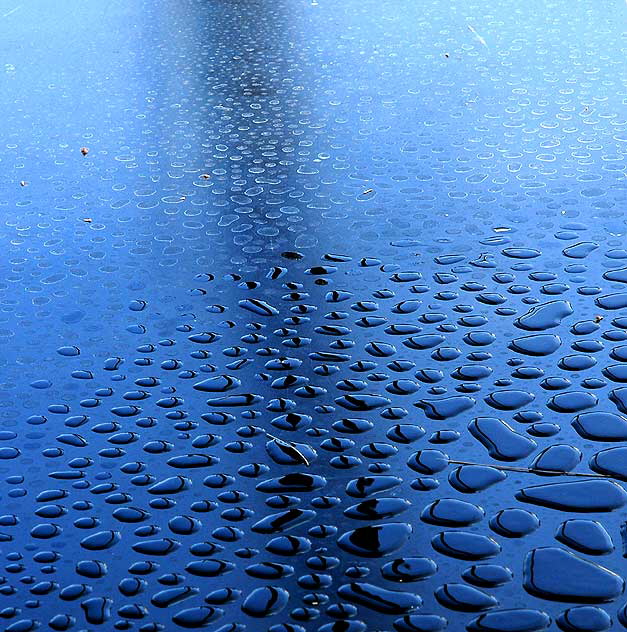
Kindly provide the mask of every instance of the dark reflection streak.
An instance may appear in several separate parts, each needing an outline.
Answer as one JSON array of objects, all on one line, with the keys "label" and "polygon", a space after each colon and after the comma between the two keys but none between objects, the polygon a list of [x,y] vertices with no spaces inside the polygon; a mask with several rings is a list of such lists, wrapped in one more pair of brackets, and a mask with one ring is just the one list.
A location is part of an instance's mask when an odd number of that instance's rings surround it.
[{"label": "dark reflection streak", "polygon": [[[299,234],[306,233],[320,241],[320,224],[317,212],[308,207],[319,185],[318,178],[309,167],[316,148],[318,134],[307,121],[314,78],[309,76],[311,64],[295,65],[298,31],[293,29],[299,8],[281,3],[245,2],[222,2],[210,4],[195,2],[197,20],[202,21],[202,37],[194,35],[198,49],[198,66],[186,76],[181,68],[181,86],[176,87],[182,107],[176,114],[177,119],[200,114],[206,119],[193,127],[203,129],[202,138],[189,139],[197,145],[198,164],[188,166],[211,174],[211,179],[200,188],[201,193],[191,192],[191,200],[209,197],[204,217],[211,215],[206,240],[210,250],[224,249],[235,271],[247,278],[260,280],[270,266],[285,265],[278,253],[292,249]],[[309,554],[286,559],[295,569],[294,577],[281,579],[281,585],[291,593],[291,608],[302,607],[306,590],[298,586],[296,579],[313,571],[304,564]],[[304,375],[310,371],[309,347],[290,349],[283,347],[280,353],[302,358]],[[313,409],[318,399],[298,400],[297,412],[318,416]],[[271,296],[271,302],[281,303],[280,295],[288,291],[276,283],[264,284]],[[333,478],[350,479],[337,474],[328,464],[315,463],[315,472]],[[343,569],[328,572],[334,576],[333,586],[324,591],[333,602]],[[304,433],[281,434],[278,440],[312,442]],[[299,337],[312,337],[314,322],[300,324],[297,328]],[[271,512],[259,496],[252,507],[261,517]],[[205,101],[187,111],[186,94],[194,94]],[[275,465],[270,474],[275,476],[302,469]],[[311,555],[322,545],[334,547],[334,541],[312,539]],[[320,522],[335,524],[334,510],[320,512]],[[190,46],[185,37],[176,36],[169,45]],[[279,318],[265,323],[269,332],[283,324]],[[267,398],[282,396],[283,392],[267,388]],[[225,189],[225,195],[219,196],[207,192],[213,189]],[[233,429],[224,436],[230,440],[238,439]],[[263,417],[264,429],[270,429],[267,413]],[[279,346],[279,341],[270,338],[268,344]],[[328,619],[321,604],[322,622]],[[164,133],[170,135],[169,124],[164,124]],[[298,173],[301,165],[307,165],[304,173]],[[289,613],[285,610],[281,620],[285,622]],[[307,277],[307,284],[313,284],[314,277]],[[229,303],[228,296],[218,301]],[[188,149],[180,157],[191,155]],[[266,544],[269,537],[257,541]],[[261,553],[261,559],[272,559]],[[236,32],[237,38],[227,39]],[[306,464],[306,459],[294,448]]]},{"label": "dark reflection streak", "polygon": [[[290,27],[294,20],[282,3],[273,4],[270,10],[261,2],[221,3],[210,5],[196,3],[198,20],[207,21],[206,39],[199,43],[200,70],[195,79],[205,84],[199,91],[206,96],[203,151],[208,168],[221,170],[212,175],[211,182],[214,188],[224,188],[238,219],[216,231],[223,237],[233,262],[251,270],[271,261],[276,264],[274,256],[292,242],[298,233],[305,230],[302,200],[290,198],[289,193],[303,188],[305,178],[297,173],[299,163],[309,159],[298,157],[298,145],[312,143],[310,131],[298,123],[299,113],[308,109],[306,94],[301,88],[307,81],[302,70],[287,60],[294,57],[295,33]],[[280,209],[284,206],[292,207],[283,214]],[[227,39],[234,33],[239,34],[236,39]]]}]

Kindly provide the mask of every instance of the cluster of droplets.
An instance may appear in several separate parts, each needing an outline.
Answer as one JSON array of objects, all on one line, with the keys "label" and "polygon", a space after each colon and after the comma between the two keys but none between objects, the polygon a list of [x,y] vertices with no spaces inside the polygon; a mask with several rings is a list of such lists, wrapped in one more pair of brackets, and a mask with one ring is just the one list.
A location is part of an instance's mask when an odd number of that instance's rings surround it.
[{"label": "cluster of droplets", "polygon": [[[451,622],[472,630],[497,631],[513,619],[523,632],[548,628],[553,616],[561,630],[608,630],[612,616],[601,606],[621,597],[625,584],[613,557],[606,568],[594,556],[616,556],[615,540],[625,536],[616,511],[627,503],[624,447],[610,445],[627,439],[627,399],[623,367],[627,320],[614,314],[627,306],[622,249],[605,248],[606,270],[592,287],[586,259],[602,245],[578,237],[587,227],[570,222],[562,228],[571,235],[558,268],[541,272],[542,251],[520,245],[507,232],[484,240],[486,251],[473,256],[453,254],[417,259],[409,239],[390,245],[388,256],[356,259],[334,253],[307,264],[299,252],[287,250],[262,280],[248,280],[236,271],[218,279],[213,273],[199,273],[189,298],[193,307],[159,340],[152,337],[147,301],[138,298],[127,306],[136,319],[127,329],[139,340],[134,358],[125,352],[91,366],[82,365],[83,351],[69,342],[57,352],[70,363],[77,393],[27,418],[44,462],[31,481],[28,474],[7,476],[9,512],[0,518],[3,541],[22,545],[9,555],[1,592],[14,604],[1,610],[10,630],[36,629],[40,619],[24,617],[27,609],[50,613],[48,626],[62,631],[84,622],[147,630],[212,626],[213,631],[256,629],[252,619],[267,618],[271,631],[365,631],[383,614],[396,630],[443,630]],[[3,431],[0,459],[18,462],[32,449],[17,432]],[[514,584],[523,586],[531,600],[526,608],[511,605]],[[53,384],[43,377],[30,385],[45,394]],[[587,605],[554,610],[561,601]],[[522,551],[512,543],[529,541]],[[627,622],[621,609],[615,621]]]},{"label": "cluster of droplets", "polygon": [[[623,217],[625,120],[619,113],[624,48],[606,7],[552,5],[530,20],[534,5],[506,2],[497,7],[411,3],[276,3],[261,10],[253,3],[206,3],[195,0],[187,6],[87,4],[64,22],[52,8],[19,6],[5,14],[7,51],[23,51],[35,21],[46,42],[4,65],[6,144],[2,147],[4,220],[0,326],[2,394],[12,405],[1,412],[0,471],[4,481],[0,536],[6,561],[0,583],[0,616],[11,632],[35,629],[181,629],[358,632],[384,627],[399,632],[453,630],[531,632],[555,626],[566,632],[594,632],[627,625],[620,568],[627,538],[619,510],[625,503],[627,416],[627,304]],[[183,269],[199,272],[183,306],[175,288]],[[45,368],[48,332],[59,330],[66,342]],[[61,384],[55,369],[69,366],[69,384]],[[134,322],[120,332],[120,313],[130,313]],[[491,224],[497,234],[481,238]]]}]

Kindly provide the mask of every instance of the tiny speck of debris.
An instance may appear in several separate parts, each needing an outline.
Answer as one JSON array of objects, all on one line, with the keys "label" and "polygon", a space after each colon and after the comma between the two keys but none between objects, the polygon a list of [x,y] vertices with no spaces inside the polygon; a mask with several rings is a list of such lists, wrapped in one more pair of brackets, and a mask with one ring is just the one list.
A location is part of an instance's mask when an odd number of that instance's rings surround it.
[{"label": "tiny speck of debris", "polygon": [[80,150],[81,154],[84,156],[86,156],[89,152],[89,148],[85,147],[81,147]]},{"label": "tiny speck of debris", "polygon": [[444,53],[444,57],[448,59],[450,56],[448,53]]},{"label": "tiny speck of debris", "polygon": [[82,221],[86,223],[92,223],[93,219],[88,217],[86,218],[82,218]]},{"label": "tiny speck of debris", "polygon": [[206,180],[210,178],[211,177],[210,174],[205,174],[207,173],[200,175],[200,178]]},{"label": "tiny speck of debris", "polygon": [[28,185],[28,182],[23,180],[21,182],[20,180],[20,184],[23,188],[24,187]]},{"label": "tiny speck of debris", "polygon": [[298,260],[303,259],[304,255],[302,253],[295,251],[288,251],[281,253],[281,256],[286,259],[291,260]]},{"label": "tiny speck of debris", "polygon": [[600,315],[595,315],[594,320],[595,323],[600,323],[604,318],[604,316]]},{"label": "tiny speck of debris", "polygon": [[362,194],[363,195],[365,195],[373,192],[374,190],[371,188],[364,190]]}]

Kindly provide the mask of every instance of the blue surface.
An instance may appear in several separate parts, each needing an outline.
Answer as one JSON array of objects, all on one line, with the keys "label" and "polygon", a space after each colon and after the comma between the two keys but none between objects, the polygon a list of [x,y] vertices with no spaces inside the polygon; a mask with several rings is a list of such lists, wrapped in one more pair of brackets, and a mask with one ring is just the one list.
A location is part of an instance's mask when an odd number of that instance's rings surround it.
[{"label": "blue surface", "polygon": [[210,631],[333,632],[432,630],[624,630],[627,397],[627,314],[625,42],[625,2],[496,2],[166,1],[0,1],[0,118],[4,134],[0,149],[0,434],[1,554],[0,615],[5,630],[170,630],[205,627]]}]

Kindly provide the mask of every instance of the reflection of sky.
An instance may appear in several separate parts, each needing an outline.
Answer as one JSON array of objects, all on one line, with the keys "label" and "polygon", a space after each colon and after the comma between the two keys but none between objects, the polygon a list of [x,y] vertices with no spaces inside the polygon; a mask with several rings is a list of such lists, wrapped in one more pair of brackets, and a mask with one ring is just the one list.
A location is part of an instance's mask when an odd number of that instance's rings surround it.
[{"label": "reflection of sky", "polygon": [[[14,98],[5,100],[7,180],[28,179],[29,188],[7,202],[12,220],[30,223],[54,201],[60,216],[94,215],[95,242],[85,227],[70,224],[96,260],[110,260],[106,243],[116,255],[113,268],[161,265],[165,268],[206,255],[199,234],[215,239],[224,234],[247,262],[283,238],[303,249],[320,241],[320,216],[369,243],[403,230],[457,239],[461,231],[480,233],[486,224],[523,223],[532,215],[544,232],[554,224],[552,212],[573,216],[593,212],[611,217],[624,185],[620,176],[621,90],[617,77],[621,56],[611,13],[582,6],[569,8],[566,22],[557,10],[546,15],[548,23],[536,21],[533,4],[499,4],[488,16],[478,7],[448,7],[383,4],[274,6],[265,12],[255,3],[175,5],[80,4],[70,8],[48,3],[43,7],[25,4],[6,17],[4,90]],[[70,147],[92,144],[90,165],[77,174]],[[39,250],[51,232],[65,243],[69,230],[54,223],[34,243]],[[116,232],[96,232],[104,219],[118,223]],[[211,185],[197,180],[198,173],[214,169]],[[485,47],[467,27],[470,23],[486,42]]]}]

